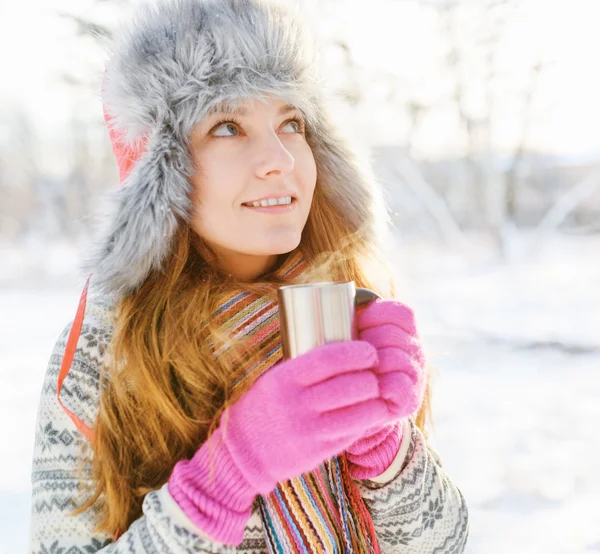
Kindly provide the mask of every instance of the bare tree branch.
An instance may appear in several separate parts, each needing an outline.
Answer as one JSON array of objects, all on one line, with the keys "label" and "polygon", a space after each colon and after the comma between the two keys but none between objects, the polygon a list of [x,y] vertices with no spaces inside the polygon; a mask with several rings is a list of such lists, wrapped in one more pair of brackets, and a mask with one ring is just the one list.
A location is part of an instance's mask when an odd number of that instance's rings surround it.
[{"label": "bare tree branch", "polygon": [[530,243],[529,252],[532,254],[536,252],[551,232],[556,230],[565,219],[571,213],[585,200],[593,194],[596,190],[600,188],[600,167],[599,167],[564,194],[557,200],[542,219],[536,229]]},{"label": "bare tree branch", "polygon": [[76,34],[80,36],[90,36],[96,39],[103,37],[110,37],[112,34],[112,30],[108,27],[67,12],[56,12],[58,16],[72,21],[76,24],[77,28]]},{"label": "bare tree branch", "polygon": [[449,245],[463,247],[467,242],[464,235],[445,202],[435,190],[427,181],[416,164],[406,157],[398,157],[394,162],[390,169],[393,175],[403,182],[419,199],[426,210],[438,226],[442,240]]}]

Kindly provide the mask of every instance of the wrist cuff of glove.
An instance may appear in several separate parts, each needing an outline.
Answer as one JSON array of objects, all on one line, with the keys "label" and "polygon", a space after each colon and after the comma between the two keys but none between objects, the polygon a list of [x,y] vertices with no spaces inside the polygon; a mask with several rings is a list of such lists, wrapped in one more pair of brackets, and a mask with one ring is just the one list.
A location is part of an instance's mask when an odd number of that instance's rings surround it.
[{"label": "wrist cuff of glove", "polygon": [[225,544],[237,545],[242,542],[245,526],[251,514],[252,504],[257,493],[247,482],[235,464],[223,442],[220,430],[218,428],[199,449],[191,460],[177,462],[169,479],[168,488],[170,494],[191,521],[200,529],[212,538]]},{"label": "wrist cuff of glove", "polygon": [[382,474],[392,463],[399,451],[403,433],[403,422],[399,421],[382,429],[375,433],[356,442],[346,453],[346,457],[349,463],[349,471],[352,477],[356,479],[368,479]]}]

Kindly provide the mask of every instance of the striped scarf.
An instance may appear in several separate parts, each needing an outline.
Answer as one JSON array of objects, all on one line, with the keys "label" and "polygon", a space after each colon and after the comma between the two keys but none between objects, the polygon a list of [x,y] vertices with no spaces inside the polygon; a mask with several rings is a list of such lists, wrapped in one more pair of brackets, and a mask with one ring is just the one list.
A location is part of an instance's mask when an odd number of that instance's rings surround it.
[{"label": "striped scarf", "polygon": [[[281,483],[267,496],[257,498],[267,545],[271,554],[334,553],[371,554],[380,552],[371,517],[357,488],[349,473],[345,456],[341,455],[324,463],[314,471]],[[214,318],[215,323],[226,336],[244,340],[244,346],[250,350],[252,362],[233,377],[232,392],[242,389],[282,359],[282,353],[276,292],[278,284],[267,285],[265,295],[241,290],[232,290],[219,296]],[[294,282],[303,272],[307,265],[299,253],[294,253],[288,257],[281,267],[274,273],[276,277],[288,283]],[[218,356],[226,345],[214,352]]]}]

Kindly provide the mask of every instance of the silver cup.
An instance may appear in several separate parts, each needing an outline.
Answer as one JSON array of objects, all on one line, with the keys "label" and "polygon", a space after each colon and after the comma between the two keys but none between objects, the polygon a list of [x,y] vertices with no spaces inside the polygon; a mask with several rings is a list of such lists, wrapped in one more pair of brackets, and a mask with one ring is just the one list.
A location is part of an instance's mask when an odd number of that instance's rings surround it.
[{"label": "silver cup", "polygon": [[357,288],[352,281],[339,283],[329,282],[283,286],[278,289],[278,300],[283,354],[284,358],[294,358],[314,348],[332,342],[350,340],[356,337],[355,307],[366,304],[380,296],[368,289]]}]

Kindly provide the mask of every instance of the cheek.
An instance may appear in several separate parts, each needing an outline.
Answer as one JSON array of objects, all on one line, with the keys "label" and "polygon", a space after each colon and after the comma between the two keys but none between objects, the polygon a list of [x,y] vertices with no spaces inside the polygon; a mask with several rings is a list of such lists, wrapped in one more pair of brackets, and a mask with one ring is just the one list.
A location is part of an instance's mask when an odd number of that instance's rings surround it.
[{"label": "cheek", "polygon": [[235,169],[231,164],[215,163],[209,162],[198,175],[192,179],[193,191],[192,195],[193,213],[191,219],[191,225],[195,232],[206,238],[211,238],[215,235],[221,235],[232,223],[236,215],[234,210],[238,196],[240,192],[236,186],[236,181],[240,182],[239,175],[236,180]]},{"label": "cheek", "polygon": [[308,197],[312,196],[316,184],[317,172],[316,163],[310,147],[306,144],[306,148],[297,154],[295,158],[296,162],[295,166],[298,176],[298,181],[302,186],[304,195]]},{"label": "cheek", "polygon": [[192,180],[193,188],[193,200],[195,208],[199,211],[221,211],[232,207],[241,191],[240,183],[244,182],[242,181],[237,165],[230,160],[226,162],[220,160],[218,156],[215,156],[210,159],[205,160],[200,167],[202,168]]}]

